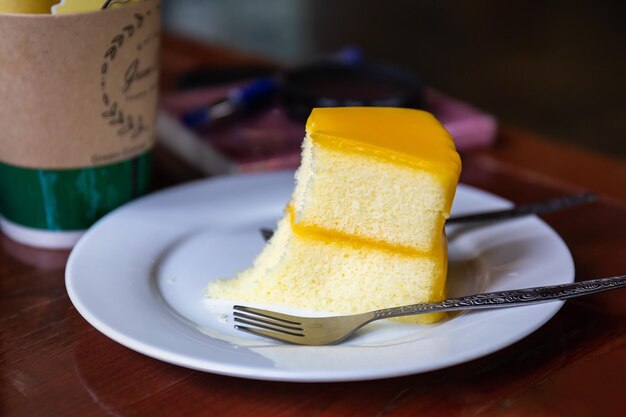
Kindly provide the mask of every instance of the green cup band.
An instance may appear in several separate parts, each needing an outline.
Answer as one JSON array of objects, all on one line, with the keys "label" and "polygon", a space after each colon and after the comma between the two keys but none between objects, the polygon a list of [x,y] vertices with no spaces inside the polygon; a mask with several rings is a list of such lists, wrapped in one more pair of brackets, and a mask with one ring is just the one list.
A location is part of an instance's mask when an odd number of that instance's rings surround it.
[{"label": "green cup band", "polygon": [[149,151],[129,160],[105,166],[76,169],[50,170],[23,168],[0,162],[0,215],[12,223],[30,228],[51,231],[78,231],[85,230],[106,213],[147,192],[149,185],[151,156]]}]

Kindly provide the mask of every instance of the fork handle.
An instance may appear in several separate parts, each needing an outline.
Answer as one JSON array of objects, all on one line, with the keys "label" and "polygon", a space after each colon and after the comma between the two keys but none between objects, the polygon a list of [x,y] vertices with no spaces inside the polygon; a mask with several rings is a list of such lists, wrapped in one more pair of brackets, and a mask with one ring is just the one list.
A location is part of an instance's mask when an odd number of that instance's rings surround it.
[{"label": "fork handle", "polygon": [[435,303],[417,304],[378,310],[373,312],[372,320],[435,312],[445,312],[463,310],[472,310],[498,308],[505,308],[561,300],[603,292],[608,290],[626,287],[626,275],[592,280],[560,285],[528,288],[478,294],[450,299]]},{"label": "fork handle", "polygon": [[506,220],[532,214],[539,215],[556,211],[595,201],[598,197],[596,193],[590,192],[560,197],[540,202],[518,205],[508,209],[456,216],[449,218],[445,224],[462,223],[470,223],[477,222]]}]

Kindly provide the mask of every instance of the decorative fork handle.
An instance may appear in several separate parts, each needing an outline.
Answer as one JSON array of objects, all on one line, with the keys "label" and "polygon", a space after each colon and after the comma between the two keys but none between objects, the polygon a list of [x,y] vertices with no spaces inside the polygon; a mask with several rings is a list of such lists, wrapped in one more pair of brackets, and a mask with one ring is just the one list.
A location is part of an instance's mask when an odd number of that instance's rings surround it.
[{"label": "decorative fork handle", "polygon": [[626,287],[626,276],[621,276],[578,282],[569,284],[529,288],[478,294],[446,300],[436,303],[418,304],[391,308],[373,311],[371,320],[435,312],[443,312],[463,310],[470,310],[513,307],[566,299],[603,292],[607,290]]}]

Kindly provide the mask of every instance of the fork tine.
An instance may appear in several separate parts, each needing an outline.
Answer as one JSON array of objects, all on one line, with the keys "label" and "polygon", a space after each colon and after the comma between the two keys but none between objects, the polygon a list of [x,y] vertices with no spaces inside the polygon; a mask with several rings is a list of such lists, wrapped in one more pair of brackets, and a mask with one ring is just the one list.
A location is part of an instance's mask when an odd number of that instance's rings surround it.
[{"label": "fork tine", "polygon": [[301,333],[294,332],[286,329],[274,327],[261,323],[254,321],[247,320],[236,317],[234,319],[235,322],[246,324],[251,326],[255,326],[257,328],[269,330],[273,332],[281,333],[286,335],[297,336],[305,336]]},{"label": "fork tine", "polygon": [[235,310],[241,311],[245,313],[249,313],[261,316],[266,318],[281,321],[289,324],[301,326],[301,322],[300,318],[295,316],[279,313],[272,311],[256,308],[238,305],[233,306],[234,311]]},{"label": "fork tine", "polygon": [[249,333],[258,336],[268,338],[282,342],[287,342],[297,344],[303,344],[304,334],[283,334],[259,328],[253,328],[245,326],[235,325],[235,329]]},{"label": "fork tine", "polygon": [[266,316],[256,316],[235,311],[233,315],[236,318],[244,319],[253,322],[257,323],[261,323],[279,328],[288,330],[303,331],[304,329],[300,326],[296,327],[296,326],[289,325],[283,321],[272,320],[264,318],[262,318]]},{"label": "fork tine", "polygon": [[235,325],[235,329],[243,331],[259,336],[290,343],[303,344],[305,338],[303,326],[299,317],[292,316],[267,310],[239,305],[235,305],[233,314],[235,322],[244,324],[247,326]]}]

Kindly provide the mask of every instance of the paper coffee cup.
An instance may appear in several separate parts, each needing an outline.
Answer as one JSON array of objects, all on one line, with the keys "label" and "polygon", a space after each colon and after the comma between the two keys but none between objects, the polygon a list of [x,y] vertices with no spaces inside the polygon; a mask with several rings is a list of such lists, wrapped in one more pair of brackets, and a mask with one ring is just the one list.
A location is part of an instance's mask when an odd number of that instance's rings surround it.
[{"label": "paper coffee cup", "polygon": [[70,248],[88,227],[109,211],[146,192],[149,184],[150,152],[154,139],[154,123],[157,94],[160,15],[158,0],[147,0],[109,10],[65,15],[0,14],[0,113],[0,228],[11,238],[30,245],[53,248]]}]

